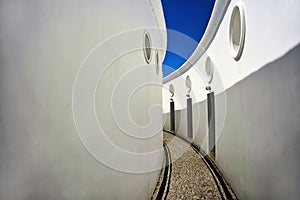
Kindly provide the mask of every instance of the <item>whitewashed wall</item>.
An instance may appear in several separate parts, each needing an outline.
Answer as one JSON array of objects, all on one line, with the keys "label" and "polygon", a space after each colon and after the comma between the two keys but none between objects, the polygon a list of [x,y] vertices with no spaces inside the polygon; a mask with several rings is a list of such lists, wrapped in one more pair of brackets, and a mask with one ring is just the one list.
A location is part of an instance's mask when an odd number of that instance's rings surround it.
[{"label": "whitewashed wall", "polygon": [[226,91],[227,99],[227,108],[226,119],[223,130],[217,142],[217,163],[232,185],[241,199],[299,199],[300,175],[300,159],[299,155],[300,151],[299,145],[300,139],[300,127],[299,123],[300,119],[300,63],[300,46],[298,46],[279,59],[266,65],[260,70],[256,72]]},{"label": "whitewashed wall", "polygon": [[[122,108],[128,108],[134,122],[128,125],[150,126],[154,130],[160,130],[162,115],[159,109],[152,111],[153,105],[161,105],[161,92],[162,76],[155,74],[154,53],[150,65],[146,64],[142,49],[144,29],[149,29],[154,47],[165,49],[166,42],[165,33],[147,27],[156,27],[165,28],[160,1],[133,1],[114,0],[110,1],[50,0],[24,1],[0,0],[0,7],[0,199],[137,199],[148,199],[151,195],[160,172],[159,168],[149,173],[135,173],[122,172],[122,168],[116,169],[102,163],[94,156],[100,154],[117,162],[126,162],[128,158],[104,148],[108,143],[92,138],[88,140],[100,148],[92,151],[84,139],[89,134],[98,134],[98,127],[88,126],[97,117],[107,137],[119,147],[134,153],[147,152],[161,148],[162,144],[161,130],[153,137],[141,140],[125,135],[126,127],[117,128],[117,122],[112,116],[112,88],[117,86],[120,80],[124,86],[123,78],[138,66],[147,66],[133,72],[142,79],[144,83],[153,82],[156,86],[146,85],[135,92],[131,98],[118,97],[115,101]],[[94,86],[95,99],[85,96],[91,89],[88,84],[95,79],[94,75],[106,67],[104,60],[111,57],[116,59],[109,67]],[[136,160],[128,164],[129,168],[133,166],[162,166],[162,152],[158,151],[152,158],[143,164]],[[95,114],[86,118],[73,111],[83,110],[82,102],[92,106],[95,101]],[[98,55],[102,45],[87,57],[96,46],[108,38],[126,31],[125,36],[110,39]],[[91,71],[91,81],[88,77],[81,77],[87,70],[86,66],[94,66],[95,72]],[[140,49],[122,56],[114,54],[121,49],[130,51],[136,48]],[[155,133],[142,131],[133,133],[142,137]],[[86,91],[77,90],[77,82],[83,83],[80,87],[86,87]],[[132,82],[135,90],[141,83]],[[160,62],[165,52],[159,51]],[[139,31],[130,32],[133,28]],[[75,93],[77,99],[72,99]]]},{"label": "whitewashed wall", "polygon": [[[177,119],[178,127],[176,127],[178,134],[187,135],[187,126],[185,113],[186,97],[185,77],[189,75],[192,81],[192,94],[194,105],[194,139],[203,149],[207,152],[207,108],[205,88],[207,84],[203,80],[199,80],[203,73],[207,56],[212,59],[217,73],[211,84],[212,89],[216,94],[216,123],[217,133],[216,162],[220,169],[233,187],[239,198],[244,199],[299,199],[298,189],[300,185],[299,179],[300,175],[299,145],[300,137],[299,116],[300,89],[299,70],[300,62],[299,58],[300,24],[300,5],[298,1],[289,0],[283,3],[279,1],[231,1],[223,20],[213,41],[207,50],[194,67],[181,76],[164,84],[165,88],[173,84],[177,93],[175,100],[177,113],[183,113],[181,119]],[[232,57],[229,50],[229,23],[232,10],[237,3],[244,5],[245,13],[246,34],[244,51],[240,60],[236,62]],[[163,97],[165,114],[168,115],[170,94],[164,89]],[[168,129],[167,122],[164,129]],[[199,127],[195,127],[198,122]],[[198,71],[202,73],[194,73]]]},{"label": "whitewashed wall", "polygon": [[[186,76],[189,75],[192,81],[192,91],[195,98],[195,102],[199,102],[206,99],[206,92],[204,89],[206,85],[204,82],[205,75],[203,74],[204,70],[206,57],[210,56],[221,79],[215,77],[212,83],[214,91],[223,91],[262,67],[266,64],[280,57],[297,45],[300,41],[299,35],[300,35],[299,23],[300,13],[300,3],[296,0],[287,0],[284,4],[279,0],[273,1],[269,0],[261,2],[256,0],[252,1],[242,0],[232,0],[229,5],[215,37],[205,53],[192,68],[181,76],[170,81],[163,85],[168,88],[171,83],[175,86],[175,91],[177,91],[177,105],[176,109],[180,109],[184,108],[186,88],[184,82]],[[245,12],[245,17],[246,31],[244,51],[240,60],[237,62],[231,57],[229,46],[229,26],[231,14],[234,6],[239,3],[243,5]],[[165,89],[163,93],[164,105],[164,113],[169,112],[169,106],[167,101],[170,97],[169,92]],[[205,32],[205,36],[211,32]],[[200,44],[207,42],[201,41]],[[222,85],[217,81],[221,81]]]}]

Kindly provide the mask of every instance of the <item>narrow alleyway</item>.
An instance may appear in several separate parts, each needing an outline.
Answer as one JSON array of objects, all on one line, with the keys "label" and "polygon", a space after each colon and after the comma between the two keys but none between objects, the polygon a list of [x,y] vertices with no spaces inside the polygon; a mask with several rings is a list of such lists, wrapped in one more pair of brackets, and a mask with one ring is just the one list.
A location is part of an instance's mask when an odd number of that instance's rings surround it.
[{"label": "narrow alleyway", "polygon": [[[164,131],[164,145],[166,156],[165,162],[166,166],[163,170],[157,187],[152,198],[155,199],[167,199],[171,200],[176,199],[237,199],[231,188],[222,176],[214,164],[213,161],[203,154],[199,148],[186,138],[180,138]],[[169,166],[168,163],[172,163]]]}]

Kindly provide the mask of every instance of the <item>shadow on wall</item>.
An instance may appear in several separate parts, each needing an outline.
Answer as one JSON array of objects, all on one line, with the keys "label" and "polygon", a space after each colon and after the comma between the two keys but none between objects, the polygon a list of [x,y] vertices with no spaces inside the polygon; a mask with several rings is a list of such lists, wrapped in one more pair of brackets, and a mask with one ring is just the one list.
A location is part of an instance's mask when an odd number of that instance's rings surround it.
[{"label": "shadow on wall", "polygon": [[[217,133],[221,132],[218,138],[216,146],[216,163],[227,179],[231,184],[240,199],[299,199],[300,177],[300,123],[300,65],[300,47],[299,45],[274,62],[268,64],[230,88],[224,93],[216,96],[216,121],[221,120],[220,111],[218,100],[222,95],[226,94],[226,117],[223,129],[217,127]],[[193,125],[199,124],[199,127],[194,127],[194,142],[207,152],[207,115],[206,100],[193,105]],[[187,137],[186,109],[176,111],[176,133]],[[164,128],[168,131],[169,125],[169,114],[165,114],[166,120]]]}]

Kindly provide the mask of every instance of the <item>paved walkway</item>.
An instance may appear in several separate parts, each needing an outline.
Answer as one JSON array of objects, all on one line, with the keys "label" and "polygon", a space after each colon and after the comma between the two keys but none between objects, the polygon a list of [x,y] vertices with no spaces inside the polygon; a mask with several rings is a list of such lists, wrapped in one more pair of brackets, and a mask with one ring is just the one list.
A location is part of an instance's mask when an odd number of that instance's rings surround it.
[{"label": "paved walkway", "polygon": [[165,199],[169,200],[182,199],[237,199],[232,190],[220,173],[212,161],[207,157],[203,157],[203,155],[198,147],[190,144],[188,140],[184,140],[169,133],[164,132],[164,145],[166,155],[165,164],[166,166],[163,170],[156,190],[153,195],[152,199]]}]

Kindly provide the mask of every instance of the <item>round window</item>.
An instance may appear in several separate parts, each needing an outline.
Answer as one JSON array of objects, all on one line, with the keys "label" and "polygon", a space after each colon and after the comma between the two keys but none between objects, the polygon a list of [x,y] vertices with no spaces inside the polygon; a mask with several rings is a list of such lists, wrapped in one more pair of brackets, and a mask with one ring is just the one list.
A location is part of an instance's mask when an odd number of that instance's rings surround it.
[{"label": "round window", "polygon": [[171,97],[173,97],[175,92],[175,89],[173,84],[170,84],[169,89],[170,94],[171,92]]},{"label": "round window", "polygon": [[245,40],[245,18],[243,6],[241,4],[237,4],[233,9],[230,21],[229,34],[229,38],[230,50],[233,58],[237,61],[239,60],[242,54],[244,46]]},{"label": "round window", "polygon": [[214,71],[214,67],[212,62],[210,58],[211,57],[207,57],[205,67],[206,79],[207,83],[211,83],[213,79]]},{"label": "round window", "polygon": [[143,46],[144,56],[147,63],[150,63],[152,55],[152,47],[150,35],[149,33],[145,31],[144,36],[144,41]]},{"label": "round window", "polygon": [[189,75],[186,77],[185,84],[188,90],[187,93],[190,93],[192,85],[191,79],[190,79]]}]

